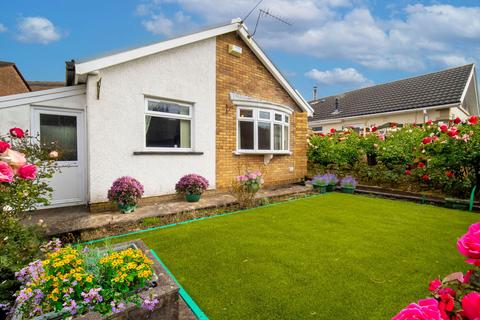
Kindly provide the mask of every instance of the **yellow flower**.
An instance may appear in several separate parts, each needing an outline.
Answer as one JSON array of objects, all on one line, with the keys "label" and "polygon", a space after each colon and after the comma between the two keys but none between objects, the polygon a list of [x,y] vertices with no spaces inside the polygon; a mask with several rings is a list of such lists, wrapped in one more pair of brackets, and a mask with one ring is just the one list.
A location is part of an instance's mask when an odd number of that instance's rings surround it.
[{"label": "yellow flower", "polygon": [[86,279],[87,282],[91,283],[92,281],[92,277],[91,276],[87,276]]}]

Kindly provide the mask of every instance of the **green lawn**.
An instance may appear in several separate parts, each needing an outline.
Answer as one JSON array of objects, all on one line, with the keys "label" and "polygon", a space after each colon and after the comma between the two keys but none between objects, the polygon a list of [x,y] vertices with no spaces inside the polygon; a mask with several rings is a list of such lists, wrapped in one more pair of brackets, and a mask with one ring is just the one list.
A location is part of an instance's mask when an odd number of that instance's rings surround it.
[{"label": "green lawn", "polygon": [[[371,198],[363,196],[333,193],[247,211],[240,213],[135,235],[128,238],[141,238],[154,249],[210,319],[388,319],[408,303],[426,296],[428,284],[431,279],[459,270],[465,271],[467,266],[456,250],[455,244],[458,237],[465,233],[469,225],[477,220],[477,214],[400,201]],[[123,241],[127,238],[120,238],[115,241]]]}]

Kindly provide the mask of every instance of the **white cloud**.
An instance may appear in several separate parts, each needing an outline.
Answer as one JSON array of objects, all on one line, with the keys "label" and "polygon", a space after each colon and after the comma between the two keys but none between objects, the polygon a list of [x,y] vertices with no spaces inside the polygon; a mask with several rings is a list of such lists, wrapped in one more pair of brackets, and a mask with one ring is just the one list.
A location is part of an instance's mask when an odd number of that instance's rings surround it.
[{"label": "white cloud", "polygon": [[354,68],[348,68],[344,69],[340,68],[335,68],[331,70],[321,71],[317,69],[313,69],[307,72],[305,75],[310,78],[315,80],[317,83],[327,85],[333,85],[352,86],[363,87],[368,86],[373,84],[373,82],[364,76]]},{"label": "white cloud", "polygon": [[0,33],[8,31],[7,30],[7,29],[1,22],[0,24]]},{"label": "white cloud", "polygon": [[20,19],[18,23],[18,31],[17,40],[28,43],[34,43],[47,44],[58,40],[61,38],[61,34],[58,28],[54,26],[52,22],[46,18],[42,17],[26,17]]},{"label": "white cloud", "polygon": [[[395,12],[390,18],[381,18],[374,16],[369,8],[362,5],[369,2],[352,0],[265,0],[258,8],[268,8],[272,13],[282,16],[294,25],[291,27],[278,23],[267,17],[262,20],[255,36],[262,46],[305,54],[324,59],[340,59],[359,64],[372,69],[388,69],[418,72],[432,65],[439,66],[450,65],[461,62],[458,52],[467,57],[480,57],[474,46],[479,44],[480,36],[480,7],[465,7],[449,5],[409,5],[400,10],[398,5],[393,8]],[[145,4],[150,10],[160,10],[161,6],[178,5],[186,15],[199,17],[209,24],[224,22],[236,17],[242,17],[256,4],[257,0],[209,0],[146,0]],[[252,29],[258,12],[254,12],[246,22]]]},{"label": "white cloud", "polygon": [[167,18],[162,14],[157,15],[153,14],[153,16],[152,14],[148,20],[146,20],[142,21],[143,26],[150,32],[154,34],[170,36],[172,33],[174,22],[171,20]]},{"label": "white cloud", "polygon": [[436,61],[447,67],[454,67],[476,62],[476,61],[477,60],[472,57],[465,57],[464,55],[458,54],[443,54],[445,55],[439,54],[441,55],[434,55],[427,57],[430,59],[434,61]]}]

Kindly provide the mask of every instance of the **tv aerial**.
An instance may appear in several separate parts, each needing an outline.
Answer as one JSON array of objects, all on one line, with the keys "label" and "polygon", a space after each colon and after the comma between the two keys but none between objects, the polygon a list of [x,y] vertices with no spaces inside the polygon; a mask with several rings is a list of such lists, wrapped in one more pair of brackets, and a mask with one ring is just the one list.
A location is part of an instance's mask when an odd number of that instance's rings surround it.
[{"label": "tv aerial", "polygon": [[[284,24],[290,26],[292,26],[292,24],[282,17],[271,13],[269,9],[259,9],[258,15],[257,18],[254,29],[252,34],[247,37],[251,38],[254,36],[256,32],[261,18],[267,18],[267,17],[271,18],[276,21]],[[248,18],[263,1],[264,0],[260,0],[252,9],[246,16],[242,21],[243,22]]]}]

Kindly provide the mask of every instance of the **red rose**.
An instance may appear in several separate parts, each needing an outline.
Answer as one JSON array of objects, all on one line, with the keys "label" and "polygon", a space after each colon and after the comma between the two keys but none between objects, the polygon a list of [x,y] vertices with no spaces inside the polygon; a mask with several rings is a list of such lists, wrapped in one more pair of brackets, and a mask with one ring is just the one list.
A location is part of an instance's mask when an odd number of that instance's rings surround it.
[{"label": "red rose", "polygon": [[475,273],[475,270],[469,269],[471,270],[468,270],[465,274],[462,282],[465,283],[469,283],[470,281],[471,276]]},{"label": "red rose", "polygon": [[331,128],[330,131],[330,133],[335,133],[335,129],[333,128]]},{"label": "red rose", "polygon": [[441,285],[442,284],[441,280],[437,279],[433,280],[432,280],[429,285],[429,291],[433,292],[438,290],[438,289]]},{"label": "red rose", "polygon": [[454,173],[451,171],[447,171],[445,174],[446,176],[450,178],[454,177]]},{"label": "red rose", "polygon": [[427,144],[431,143],[432,142],[432,138],[428,136],[428,137],[423,138],[422,143],[426,145]]},{"label": "red rose", "polygon": [[468,120],[470,124],[474,125],[478,124],[478,116],[474,115],[472,115]]},{"label": "red rose", "polygon": [[457,124],[461,123],[461,119],[458,117],[456,118],[455,118],[453,122],[456,124]]},{"label": "red rose", "polygon": [[446,133],[448,130],[448,126],[446,124],[442,124],[440,127],[441,132]]},{"label": "red rose", "polygon": [[325,134],[321,133],[317,134],[322,137],[325,137]]},{"label": "red rose", "polygon": [[421,169],[425,167],[425,164],[423,162],[419,162],[421,163],[418,163],[417,167]]},{"label": "red rose", "polygon": [[429,181],[429,176],[427,174],[423,174],[425,175],[422,175],[421,179],[424,181]]},{"label": "red rose", "polygon": [[428,125],[432,125],[433,121],[431,120],[429,120],[425,123]]},{"label": "red rose", "polygon": [[409,170],[405,170],[405,175],[409,176],[410,174],[411,176],[411,171]]},{"label": "red rose", "polygon": [[27,180],[33,180],[36,178],[36,174],[37,168],[35,165],[31,164],[27,164],[19,168],[17,173],[20,178]]},{"label": "red rose", "polygon": [[455,296],[456,294],[455,290],[451,289],[453,288],[447,287],[446,288],[442,288],[437,292],[441,295],[446,295]]},{"label": "red rose", "polygon": [[5,151],[11,147],[9,143],[2,141],[0,141],[0,153],[4,153]]},{"label": "red rose", "polygon": [[375,126],[374,126],[371,128],[371,132],[375,132],[379,129]]},{"label": "red rose", "polygon": [[458,133],[458,131],[456,127],[451,127],[448,131],[448,135],[451,137],[455,137]]},{"label": "red rose", "polygon": [[12,137],[21,138],[25,137],[24,136],[24,131],[21,129],[17,127],[13,127],[15,128],[11,128],[9,131]]}]

